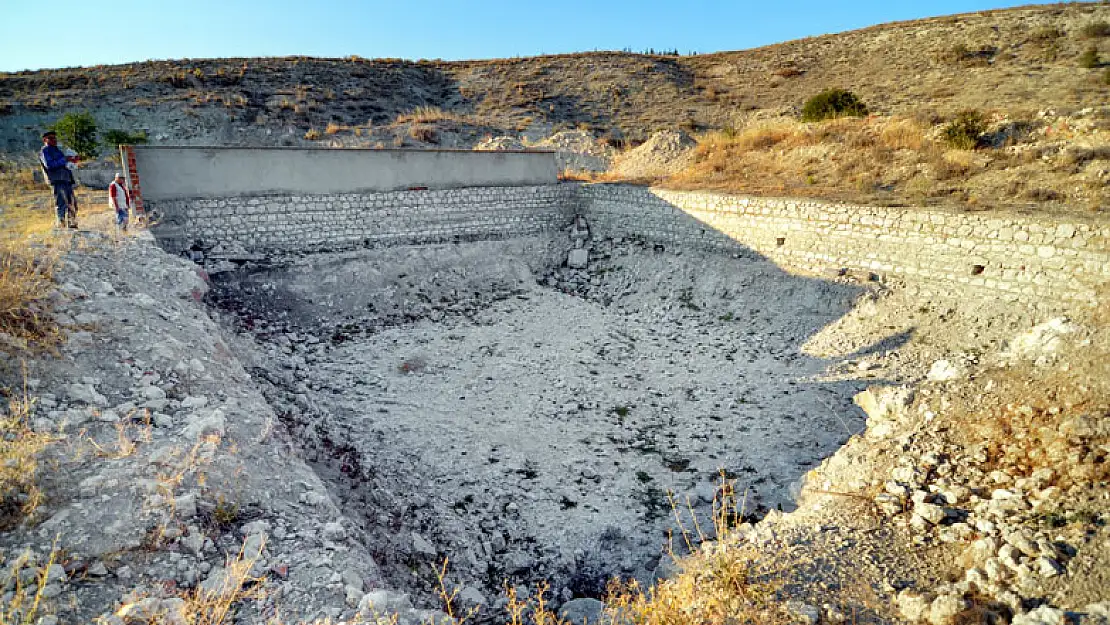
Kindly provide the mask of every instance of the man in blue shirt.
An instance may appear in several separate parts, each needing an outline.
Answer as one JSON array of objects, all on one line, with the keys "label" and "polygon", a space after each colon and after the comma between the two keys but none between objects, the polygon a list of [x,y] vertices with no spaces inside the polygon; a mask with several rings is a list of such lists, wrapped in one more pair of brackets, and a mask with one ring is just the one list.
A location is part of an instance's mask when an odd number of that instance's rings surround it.
[{"label": "man in blue shirt", "polygon": [[47,131],[42,136],[44,144],[40,152],[39,157],[45,179],[52,188],[57,208],[57,227],[77,228],[76,216],[77,206],[74,191],[74,176],[66,164],[77,161],[77,157],[67,157],[63,151],[57,147],[57,137],[53,131]]}]

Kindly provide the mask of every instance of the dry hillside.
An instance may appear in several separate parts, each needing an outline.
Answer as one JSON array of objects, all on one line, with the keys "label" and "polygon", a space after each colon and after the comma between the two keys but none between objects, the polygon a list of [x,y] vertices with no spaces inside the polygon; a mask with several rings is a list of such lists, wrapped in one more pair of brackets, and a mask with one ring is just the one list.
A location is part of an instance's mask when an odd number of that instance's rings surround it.
[{"label": "dry hillside", "polygon": [[[806,98],[827,87],[843,87],[859,94],[874,113],[891,114],[946,114],[967,107],[1012,111],[1074,110],[1101,104],[1107,97],[1105,68],[1080,69],[1079,57],[1091,46],[1110,58],[1110,47],[1090,26],[1110,19],[1110,4],[1103,2],[1017,8],[882,25],[852,32],[808,38],[750,50],[689,56],[647,55],[609,52],[461,62],[348,59],[283,58],[150,61],[130,64],[0,74],[0,149],[21,150],[36,144],[36,130],[67,110],[90,109],[106,127],[147,130],[159,142],[298,143],[312,129],[325,139],[357,134],[369,141],[380,140],[371,127],[391,124],[420,107],[438,109],[462,127],[461,142],[472,142],[480,135],[523,132],[546,134],[556,127],[586,127],[597,135],[641,141],[652,131],[680,127],[692,130],[717,129],[739,124],[747,114],[800,107]],[[417,133],[399,139],[457,140],[449,127],[442,136]]]}]

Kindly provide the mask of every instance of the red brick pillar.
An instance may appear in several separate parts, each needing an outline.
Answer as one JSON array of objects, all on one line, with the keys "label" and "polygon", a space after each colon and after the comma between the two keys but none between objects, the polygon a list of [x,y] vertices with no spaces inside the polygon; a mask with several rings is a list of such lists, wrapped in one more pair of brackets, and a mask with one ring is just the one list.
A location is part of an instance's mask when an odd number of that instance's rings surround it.
[{"label": "red brick pillar", "polygon": [[120,145],[121,157],[124,162],[128,185],[131,195],[133,207],[136,217],[143,217],[145,212],[142,199],[139,173],[137,167],[133,147],[129,145]]}]

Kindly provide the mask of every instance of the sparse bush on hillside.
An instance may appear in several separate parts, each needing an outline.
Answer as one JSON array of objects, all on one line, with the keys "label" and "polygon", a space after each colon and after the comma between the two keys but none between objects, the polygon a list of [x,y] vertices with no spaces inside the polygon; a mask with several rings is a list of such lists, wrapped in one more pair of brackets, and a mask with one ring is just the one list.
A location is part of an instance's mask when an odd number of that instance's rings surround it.
[{"label": "sparse bush on hillside", "polygon": [[1052,42],[1064,36],[1064,32],[1059,28],[1054,26],[1037,29],[1030,36],[1031,40],[1035,42],[1044,44],[1045,43]]},{"label": "sparse bush on hillside", "polygon": [[1081,68],[1090,69],[1096,68],[1101,65],[1101,61],[1097,47],[1092,45],[1079,57],[1079,64]]},{"label": "sparse bush on hillside", "polygon": [[849,116],[862,117],[868,115],[868,110],[865,104],[861,101],[852,92],[836,88],[826,90],[811,98],[805,104],[802,111],[802,121],[813,122]]},{"label": "sparse bush on hillside", "polygon": [[1110,36],[1110,22],[1104,21],[1097,21],[1085,25],[1080,31],[1082,36],[1086,38],[1098,38]]},{"label": "sparse bush on hillside", "polygon": [[977,147],[987,126],[986,120],[982,114],[975,110],[966,110],[958,113],[955,119],[945,126],[941,135],[946,144],[955,149],[970,150]]},{"label": "sparse bush on hillside", "polygon": [[86,112],[68,113],[56,122],[51,128],[57,133],[59,141],[68,147],[76,151],[82,159],[94,158],[98,155],[97,126],[96,121],[90,113]]},{"label": "sparse bush on hillside", "polygon": [[949,48],[942,50],[937,56],[937,60],[943,63],[959,65],[986,65],[997,53],[997,48],[990,46],[983,46],[973,49],[962,43],[954,45]]},{"label": "sparse bush on hillside", "polygon": [[103,133],[102,140],[103,145],[111,149],[116,149],[121,145],[134,145],[145,144],[149,141],[145,130],[131,132],[119,129],[109,129]]}]

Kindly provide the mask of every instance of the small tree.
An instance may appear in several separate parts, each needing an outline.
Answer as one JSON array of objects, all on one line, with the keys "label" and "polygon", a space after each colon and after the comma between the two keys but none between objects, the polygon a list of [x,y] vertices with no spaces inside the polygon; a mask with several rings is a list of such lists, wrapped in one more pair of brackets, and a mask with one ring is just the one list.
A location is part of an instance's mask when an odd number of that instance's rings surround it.
[{"label": "small tree", "polygon": [[62,143],[76,151],[82,159],[94,158],[99,154],[97,136],[97,126],[95,120],[90,113],[86,112],[68,113],[56,122],[50,129],[55,132]]},{"label": "small tree", "polygon": [[965,110],[958,113],[955,119],[944,127],[941,136],[950,147],[963,150],[971,150],[978,146],[980,140],[987,127],[987,122],[983,115],[975,110]]},{"label": "small tree", "polygon": [[118,129],[109,129],[103,133],[102,140],[102,146],[115,150],[121,145],[134,145],[145,144],[149,141],[145,131],[130,132]]},{"label": "small tree", "polygon": [[836,88],[830,88],[809,99],[805,104],[802,111],[802,121],[813,122],[847,116],[863,117],[869,113],[865,104],[856,97],[852,92]]},{"label": "small tree", "polygon": [[1080,56],[1079,61],[1080,67],[1088,69],[1096,68],[1101,65],[1101,60],[1096,46],[1091,46]]}]

